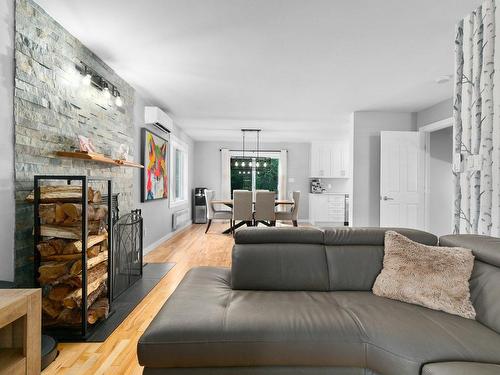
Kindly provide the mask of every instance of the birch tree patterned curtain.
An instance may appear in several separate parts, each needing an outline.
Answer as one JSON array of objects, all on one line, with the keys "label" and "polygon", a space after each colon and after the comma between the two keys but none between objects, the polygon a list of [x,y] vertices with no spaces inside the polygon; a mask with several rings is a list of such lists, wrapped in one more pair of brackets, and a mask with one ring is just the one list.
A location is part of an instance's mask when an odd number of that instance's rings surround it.
[{"label": "birch tree patterned curtain", "polygon": [[458,23],[456,30],[455,51],[456,66],[453,116],[454,120],[454,161],[453,172],[455,180],[454,225],[454,233],[469,233],[500,236],[500,82],[498,82],[500,71],[500,46],[496,40],[496,26],[500,27],[500,10],[496,11],[496,0],[489,0]]}]

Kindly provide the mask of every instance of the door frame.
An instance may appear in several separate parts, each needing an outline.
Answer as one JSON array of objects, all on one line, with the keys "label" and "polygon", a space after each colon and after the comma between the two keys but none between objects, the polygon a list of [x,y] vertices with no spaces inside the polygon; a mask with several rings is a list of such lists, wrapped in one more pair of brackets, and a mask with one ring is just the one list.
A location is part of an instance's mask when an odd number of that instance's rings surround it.
[{"label": "door frame", "polygon": [[442,120],[436,121],[421,127],[418,130],[423,140],[424,164],[424,225],[426,231],[430,231],[430,162],[430,133],[447,128],[453,126],[453,117],[449,117]]}]

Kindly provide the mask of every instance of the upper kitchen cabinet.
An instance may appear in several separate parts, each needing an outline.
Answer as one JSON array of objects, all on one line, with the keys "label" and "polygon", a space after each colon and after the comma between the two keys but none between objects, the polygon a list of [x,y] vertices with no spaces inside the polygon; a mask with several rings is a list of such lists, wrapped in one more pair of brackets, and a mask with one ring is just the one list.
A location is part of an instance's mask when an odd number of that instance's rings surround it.
[{"label": "upper kitchen cabinet", "polygon": [[328,178],[350,178],[349,161],[349,145],[347,141],[333,141],[331,142],[313,142],[311,146],[311,177]]}]

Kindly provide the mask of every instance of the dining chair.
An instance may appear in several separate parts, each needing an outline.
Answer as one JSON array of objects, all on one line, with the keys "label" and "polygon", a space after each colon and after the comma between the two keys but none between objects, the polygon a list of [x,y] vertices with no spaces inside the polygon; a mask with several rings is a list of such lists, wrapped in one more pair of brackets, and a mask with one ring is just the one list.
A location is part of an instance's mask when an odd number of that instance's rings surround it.
[{"label": "dining chair", "polygon": [[[233,211],[231,227],[236,226],[236,221],[244,221],[247,225],[251,225],[253,221],[253,204],[252,200],[253,196],[251,191],[243,190],[233,190]],[[234,230],[233,233],[234,236]]]},{"label": "dining chair", "polygon": [[228,210],[216,210],[212,202],[215,197],[215,191],[211,190],[205,189],[204,194],[205,192],[206,209],[207,215],[207,219],[208,219],[206,228],[205,233],[207,233],[210,227],[213,220],[227,220],[232,221],[232,211]]},{"label": "dining chair", "polygon": [[257,189],[252,191],[253,193],[253,200],[255,203],[256,199],[256,193],[259,192],[267,192],[270,190],[261,189]]},{"label": "dining chair", "polygon": [[294,203],[292,209],[289,211],[277,211],[276,214],[276,220],[285,221],[292,221],[293,225],[293,226],[297,227],[298,225],[298,213],[299,209],[300,191],[294,191],[293,194],[293,201]]},{"label": "dining chair", "polygon": [[267,226],[275,226],[276,221],[275,214],[275,191],[267,191],[257,190],[256,193],[254,220],[255,225],[257,226],[259,222]]}]

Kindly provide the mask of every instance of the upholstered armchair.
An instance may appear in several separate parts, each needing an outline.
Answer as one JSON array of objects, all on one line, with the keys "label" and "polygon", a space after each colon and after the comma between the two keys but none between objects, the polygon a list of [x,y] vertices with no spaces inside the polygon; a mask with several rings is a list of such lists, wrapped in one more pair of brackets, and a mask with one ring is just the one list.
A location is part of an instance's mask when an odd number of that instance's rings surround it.
[{"label": "upholstered armchair", "polygon": [[291,211],[277,211],[275,217],[276,215],[276,220],[285,221],[292,221],[293,225],[294,226],[298,226],[298,217],[299,207],[300,191],[294,191],[293,194],[293,199],[294,203],[292,208]]},{"label": "upholstered armchair", "polygon": [[228,210],[216,210],[213,205],[212,202],[215,196],[215,191],[211,190],[205,189],[206,209],[208,222],[206,228],[205,233],[207,233],[210,227],[213,220],[227,220],[232,221],[232,211]]}]

